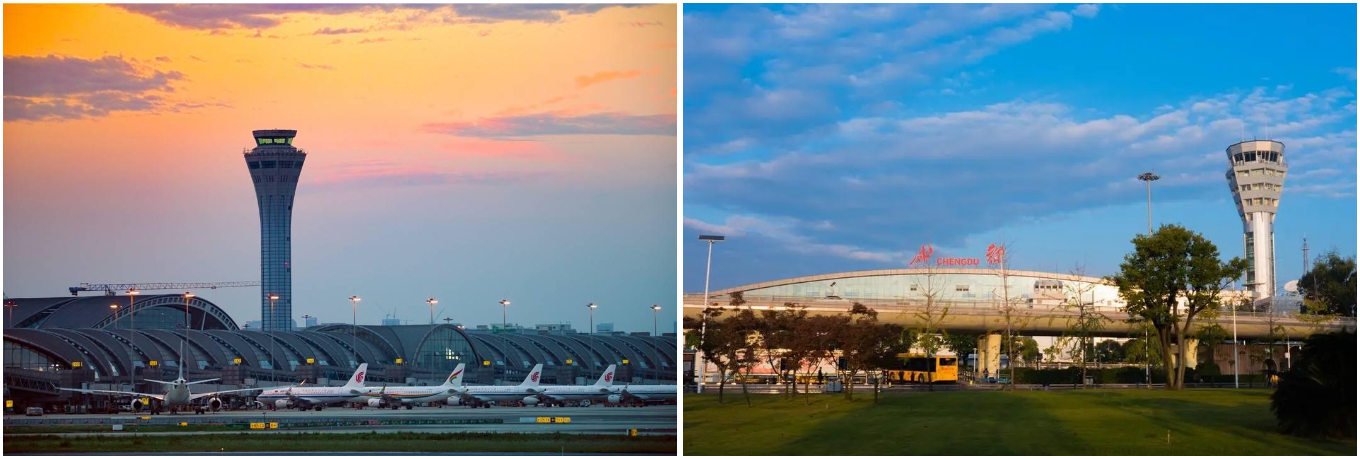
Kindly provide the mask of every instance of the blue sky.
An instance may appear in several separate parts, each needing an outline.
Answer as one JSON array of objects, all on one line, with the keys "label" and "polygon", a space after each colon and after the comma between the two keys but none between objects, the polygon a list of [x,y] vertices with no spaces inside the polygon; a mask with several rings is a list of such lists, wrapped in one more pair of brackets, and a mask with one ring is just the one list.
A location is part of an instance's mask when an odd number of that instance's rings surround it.
[{"label": "blue sky", "polygon": [[694,238],[707,232],[730,236],[714,252],[713,289],[821,272],[903,267],[921,244],[935,244],[937,256],[982,258],[988,243],[1008,242],[1015,268],[1067,272],[1082,264],[1088,276],[1113,274],[1134,235],[1147,229],[1146,194],[1137,174],[1151,170],[1164,177],[1153,185],[1154,224],[1182,224],[1215,241],[1224,257],[1242,256],[1242,228],[1223,174],[1229,164],[1223,150],[1244,137],[1283,140],[1290,169],[1276,222],[1276,264],[1282,282],[1301,274],[1303,236],[1315,255],[1332,248],[1347,256],[1356,254],[1356,5],[969,5],[684,5],[684,291],[702,291],[706,248]]}]

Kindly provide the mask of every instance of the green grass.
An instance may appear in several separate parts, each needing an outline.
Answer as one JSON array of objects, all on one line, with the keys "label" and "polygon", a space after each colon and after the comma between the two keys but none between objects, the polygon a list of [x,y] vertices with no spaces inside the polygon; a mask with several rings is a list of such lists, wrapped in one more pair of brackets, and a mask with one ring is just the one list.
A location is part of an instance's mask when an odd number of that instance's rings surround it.
[{"label": "green grass", "polygon": [[403,433],[320,434],[316,433],[284,434],[252,434],[240,433],[184,436],[102,436],[98,437],[6,436],[3,443],[3,454],[32,454],[174,452],[490,452],[525,453],[532,452],[664,454],[673,455],[677,452],[676,436],[667,435],[630,437],[621,435],[451,433],[437,434]]},{"label": "green grass", "polygon": [[684,396],[684,451],[686,455],[1299,455],[1356,455],[1356,441],[1315,441],[1276,434],[1268,390],[1201,389],[1172,392],[1157,390],[1108,390],[988,392],[960,391],[882,395],[875,407],[871,394],[857,394],[854,402],[847,402],[842,395],[813,395],[809,406],[801,395],[787,402],[781,395],[751,395],[753,407],[747,407],[739,391],[726,393],[726,404],[719,405],[715,394]]}]

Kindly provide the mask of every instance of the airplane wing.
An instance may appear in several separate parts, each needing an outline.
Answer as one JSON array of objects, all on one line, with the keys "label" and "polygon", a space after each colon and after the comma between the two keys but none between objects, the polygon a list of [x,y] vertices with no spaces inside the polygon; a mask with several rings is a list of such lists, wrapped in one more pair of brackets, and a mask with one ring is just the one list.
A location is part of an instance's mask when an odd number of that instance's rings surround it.
[{"label": "airplane wing", "polygon": [[264,390],[259,388],[248,388],[246,389],[242,389],[208,392],[196,394],[191,394],[189,398],[190,401],[205,397],[221,394],[230,393],[251,391]]},{"label": "airplane wing", "polygon": [[165,394],[152,394],[122,391],[97,390],[65,388],[59,388],[60,390],[77,392],[91,394],[131,395],[132,396],[149,398],[164,401]]}]

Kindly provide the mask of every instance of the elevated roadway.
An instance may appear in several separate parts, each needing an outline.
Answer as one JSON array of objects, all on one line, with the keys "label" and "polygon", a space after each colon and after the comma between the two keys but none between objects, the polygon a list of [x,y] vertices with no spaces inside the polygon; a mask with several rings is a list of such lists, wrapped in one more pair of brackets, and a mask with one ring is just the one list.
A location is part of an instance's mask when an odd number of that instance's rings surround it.
[{"label": "elevated roadway", "polygon": [[[925,326],[925,301],[910,300],[830,299],[811,299],[804,297],[759,296],[747,295],[742,308],[750,308],[758,312],[785,307],[785,303],[794,303],[805,308],[810,315],[835,315],[848,312],[854,303],[858,302],[877,311],[879,322],[896,324],[911,328]],[[1240,312],[1235,315],[1238,339],[1266,339],[1272,327],[1277,328],[1279,335],[1289,339],[1299,339],[1315,333],[1357,328],[1355,318],[1337,318],[1317,323],[1307,321],[1292,313],[1277,313],[1273,315]],[[1007,320],[997,300],[979,301],[937,301],[934,320],[939,327],[951,332],[970,333],[994,333],[1006,330]],[[1071,329],[1081,315],[1076,307],[1065,308],[1054,305],[1016,304],[1012,311],[1010,324],[1017,334],[1028,336],[1058,336]],[[1118,308],[1087,306],[1087,314],[1099,314],[1105,318],[1100,329],[1092,332],[1093,336],[1109,338],[1125,338],[1143,335],[1139,324],[1128,322],[1130,315]],[[699,318],[704,307],[703,294],[685,294],[682,313],[688,318]],[[1194,323],[1202,325],[1217,323],[1231,335],[1233,328],[1233,314],[1229,311],[1223,311],[1214,319],[1196,318]],[[710,295],[709,304],[717,303],[727,310],[722,317],[730,316],[737,308],[727,305],[730,299],[723,295]]]}]

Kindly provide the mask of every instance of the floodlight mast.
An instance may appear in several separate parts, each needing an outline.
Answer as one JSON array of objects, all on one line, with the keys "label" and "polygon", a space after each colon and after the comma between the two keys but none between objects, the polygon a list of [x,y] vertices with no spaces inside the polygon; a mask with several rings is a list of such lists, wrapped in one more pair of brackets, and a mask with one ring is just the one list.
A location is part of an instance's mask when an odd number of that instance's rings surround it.
[{"label": "floodlight mast", "polygon": [[[700,235],[698,239],[709,243],[706,267],[703,308],[706,312],[708,305],[709,280],[711,271],[711,263],[713,244],[725,240],[725,236],[715,235]],[[701,337],[700,344],[701,348],[695,355],[695,363],[697,380],[696,390],[699,394],[703,392],[703,371],[704,365],[702,357],[702,347],[705,342],[707,315],[705,312],[701,311],[702,316],[701,321]]]}]

